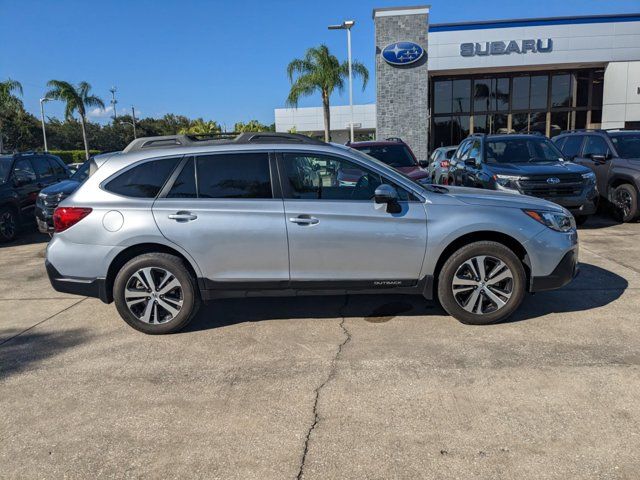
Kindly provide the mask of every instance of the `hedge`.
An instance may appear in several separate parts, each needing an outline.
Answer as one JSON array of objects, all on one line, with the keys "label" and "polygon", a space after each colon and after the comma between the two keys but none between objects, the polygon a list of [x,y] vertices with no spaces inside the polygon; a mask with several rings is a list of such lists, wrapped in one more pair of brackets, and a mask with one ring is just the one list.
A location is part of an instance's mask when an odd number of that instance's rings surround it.
[{"label": "hedge", "polygon": [[[67,164],[76,163],[83,163],[86,159],[85,150],[52,150],[48,153],[50,153],[59,157]],[[95,155],[101,152],[98,150],[89,150],[90,156]]]}]

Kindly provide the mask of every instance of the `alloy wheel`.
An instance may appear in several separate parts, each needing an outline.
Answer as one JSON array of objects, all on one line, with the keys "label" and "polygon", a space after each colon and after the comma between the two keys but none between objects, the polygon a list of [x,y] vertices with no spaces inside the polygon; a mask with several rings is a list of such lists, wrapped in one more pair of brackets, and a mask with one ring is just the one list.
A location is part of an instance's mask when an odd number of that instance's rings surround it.
[{"label": "alloy wheel", "polygon": [[135,272],[127,281],[124,293],[125,302],[130,312],[140,321],[151,324],[161,324],[173,320],[179,313],[182,308],[184,299],[182,286],[174,274],[163,268],[147,267]]},{"label": "alloy wheel", "polygon": [[0,233],[3,237],[8,239],[12,238],[15,234],[16,229],[15,220],[13,214],[9,211],[4,211],[0,216]]},{"label": "alloy wheel", "polygon": [[633,200],[632,196],[629,191],[623,188],[620,188],[616,190],[614,201],[615,207],[620,211],[622,218],[627,218],[631,212]]},{"label": "alloy wheel", "polygon": [[513,273],[506,263],[495,257],[482,255],[470,258],[461,264],[455,272],[452,282],[453,296],[460,307],[471,313],[482,315],[494,312],[506,306],[512,296],[514,283]]}]

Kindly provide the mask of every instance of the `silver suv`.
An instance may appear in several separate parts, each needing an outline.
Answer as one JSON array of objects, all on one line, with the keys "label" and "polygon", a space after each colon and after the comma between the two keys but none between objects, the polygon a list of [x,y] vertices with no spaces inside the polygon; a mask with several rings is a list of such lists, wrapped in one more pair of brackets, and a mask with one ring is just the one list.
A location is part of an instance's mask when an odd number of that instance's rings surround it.
[{"label": "silver suv", "polygon": [[[146,333],[157,334],[179,331],[193,318],[201,302],[222,297],[352,293],[389,293],[420,294],[429,299],[438,299],[446,311],[464,323],[487,324],[505,319],[517,309],[525,293],[558,288],[568,283],[577,272],[577,235],[572,215],[562,207],[541,199],[479,189],[421,185],[372,157],[342,145],[328,144],[295,134],[249,133],[233,138],[208,139],[180,136],[140,138],[120,153],[111,155],[54,213],[55,233],[47,248],[46,267],[53,287],[58,291],[96,297],[107,303],[114,301],[120,315],[131,326]],[[337,172],[349,170],[359,179],[349,184],[338,181]]]}]

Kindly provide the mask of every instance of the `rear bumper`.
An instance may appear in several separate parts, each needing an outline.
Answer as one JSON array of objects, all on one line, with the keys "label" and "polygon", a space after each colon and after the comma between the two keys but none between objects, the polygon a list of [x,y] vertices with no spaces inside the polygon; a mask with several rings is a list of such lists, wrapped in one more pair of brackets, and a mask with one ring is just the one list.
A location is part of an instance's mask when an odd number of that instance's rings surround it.
[{"label": "rear bumper", "polygon": [[45,264],[48,276],[51,284],[54,289],[59,292],[90,297],[98,298],[105,303],[109,303],[109,300],[106,289],[106,282],[104,278],[88,278],[68,277],[62,276],[49,261],[45,260]]},{"label": "rear bumper", "polygon": [[577,250],[572,250],[567,252],[550,275],[533,277],[531,279],[530,292],[536,292],[557,289],[566,285],[572,281],[579,272],[577,253]]}]

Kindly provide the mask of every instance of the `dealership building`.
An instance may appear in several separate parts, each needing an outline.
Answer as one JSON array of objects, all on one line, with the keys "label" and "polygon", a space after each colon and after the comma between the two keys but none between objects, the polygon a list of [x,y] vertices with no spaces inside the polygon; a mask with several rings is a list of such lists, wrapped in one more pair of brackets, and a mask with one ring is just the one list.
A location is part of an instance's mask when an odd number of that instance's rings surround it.
[{"label": "dealership building", "polygon": [[[582,128],[640,128],[640,14],[630,14],[524,19],[438,24],[429,24],[430,7],[426,6],[374,9],[376,105],[355,105],[354,125],[358,138],[401,137],[409,143],[419,158],[425,158],[434,147],[456,144],[470,133],[539,132],[552,136],[563,130]],[[322,135],[322,108],[275,109],[276,130],[305,132]],[[332,140],[347,141],[350,122],[348,106],[332,107]]]}]

